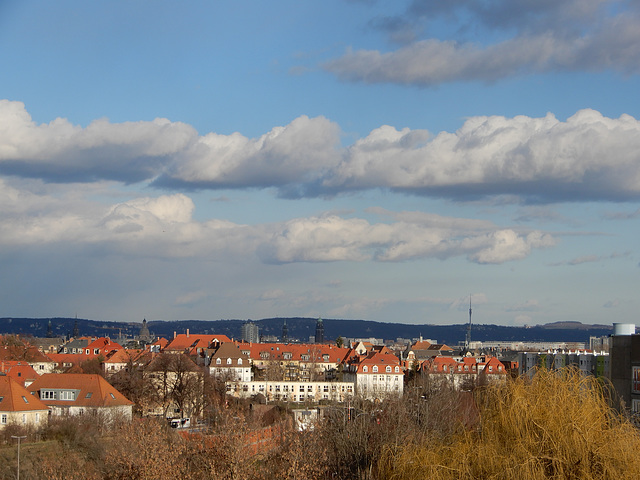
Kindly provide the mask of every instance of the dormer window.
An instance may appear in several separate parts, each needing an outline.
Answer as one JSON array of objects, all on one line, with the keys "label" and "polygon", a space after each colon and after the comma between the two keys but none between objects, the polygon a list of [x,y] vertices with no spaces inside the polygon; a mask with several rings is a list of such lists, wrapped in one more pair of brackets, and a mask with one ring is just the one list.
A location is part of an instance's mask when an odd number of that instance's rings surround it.
[{"label": "dormer window", "polygon": [[227,362],[228,365],[232,364],[232,360],[233,359],[229,358],[228,357]]},{"label": "dormer window", "polygon": [[97,355],[100,353],[100,350],[97,348],[94,349],[94,354]]},{"label": "dormer window", "polygon": [[395,368],[395,372],[398,373],[399,373],[400,369],[399,366],[396,366]]},{"label": "dormer window", "polygon": [[390,373],[392,370],[391,366],[387,366],[386,368],[386,372]]},{"label": "dormer window", "polygon": [[378,366],[373,366],[373,370],[371,370],[375,373],[378,372]]},{"label": "dormer window", "polygon": [[221,359],[219,358],[216,359],[216,364],[219,365],[221,364]]},{"label": "dormer window", "polygon": [[363,366],[362,370],[365,374],[368,370],[368,367],[367,366]]},{"label": "dormer window", "polygon": [[237,363],[238,365],[242,365],[242,359],[240,358],[238,358]]}]

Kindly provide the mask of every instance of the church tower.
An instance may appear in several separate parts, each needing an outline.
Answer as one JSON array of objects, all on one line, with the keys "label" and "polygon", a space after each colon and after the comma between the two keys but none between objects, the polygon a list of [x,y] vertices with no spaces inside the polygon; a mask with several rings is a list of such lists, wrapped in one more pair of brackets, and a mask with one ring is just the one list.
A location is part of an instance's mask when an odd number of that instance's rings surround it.
[{"label": "church tower", "polygon": [[316,325],[315,342],[316,343],[320,343],[318,344],[324,343],[324,327],[323,322],[321,318],[318,318]]}]

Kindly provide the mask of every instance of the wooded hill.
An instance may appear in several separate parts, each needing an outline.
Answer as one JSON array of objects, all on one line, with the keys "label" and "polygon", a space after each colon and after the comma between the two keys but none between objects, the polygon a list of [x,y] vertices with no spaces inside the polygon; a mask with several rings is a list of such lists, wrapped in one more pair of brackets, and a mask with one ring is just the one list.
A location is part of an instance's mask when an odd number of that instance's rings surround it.
[{"label": "wooded hill", "polygon": [[[467,324],[448,325],[388,323],[363,320],[323,319],[325,340],[333,340],[339,336],[351,338],[379,338],[387,340],[422,337],[455,346],[466,337]],[[612,326],[602,325],[588,325],[577,322],[563,322],[527,327],[473,324],[471,334],[472,340],[487,341],[505,341],[588,342],[590,336],[604,336],[612,334]],[[31,335],[35,337],[46,337],[50,321],[53,336],[72,336],[76,324],[81,336],[108,336],[115,339],[120,334],[130,337],[137,335],[143,322],[116,322],[57,317],[55,318],[0,318],[0,333],[9,334]],[[174,320],[170,321],[150,320],[147,324],[152,334],[171,339],[175,333],[184,333],[188,330],[193,334],[224,334],[231,338],[240,339],[242,325],[248,320],[232,319],[224,320]],[[259,326],[261,335],[281,336],[283,323],[286,319],[289,338],[305,342],[314,334],[317,319],[313,318],[294,317],[292,318],[269,318],[252,321]]]}]

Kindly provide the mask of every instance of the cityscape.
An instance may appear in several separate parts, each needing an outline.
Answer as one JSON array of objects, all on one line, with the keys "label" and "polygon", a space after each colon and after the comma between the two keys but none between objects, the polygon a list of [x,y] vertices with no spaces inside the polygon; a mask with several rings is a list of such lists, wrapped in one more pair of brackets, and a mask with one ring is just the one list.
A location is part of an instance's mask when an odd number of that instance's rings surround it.
[{"label": "cityscape", "polygon": [[[130,425],[146,425],[154,435],[173,435],[187,444],[209,442],[210,468],[218,474],[231,468],[227,458],[221,463],[217,442],[234,442],[233,448],[241,450],[244,463],[274,473],[264,460],[278,458],[278,469],[292,467],[280,457],[296,442],[325,435],[354,434],[369,436],[386,433],[395,414],[406,415],[422,409],[443,408],[439,402],[446,401],[446,408],[458,427],[471,432],[478,428],[482,396],[524,381],[531,388],[545,376],[564,383],[560,390],[577,382],[583,396],[595,395],[602,407],[616,411],[630,428],[636,430],[636,414],[640,414],[640,337],[634,324],[613,324],[610,335],[588,337],[588,342],[484,341],[474,340],[471,307],[465,336],[456,346],[426,338],[327,338],[323,318],[316,319],[313,334],[303,340],[291,337],[289,332],[302,319],[282,319],[280,336],[260,334],[259,321],[243,321],[237,340],[221,334],[185,331],[166,338],[153,335],[145,318],[134,335],[111,337],[82,336],[77,319],[69,336],[55,337],[52,319],[48,319],[45,337],[5,333],[0,339],[0,435],[8,445],[16,438],[37,454],[19,462],[19,457],[4,466],[10,470],[23,468],[28,479],[62,467],[45,454],[52,439],[59,437],[62,425],[71,423],[75,428],[100,427],[101,436],[126,431]],[[361,475],[362,465],[334,457],[331,467],[346,477]],[[304,468],[318,472],[302,478],[324,478],[330,471],[309,460]],[[115,462],[121,469],[147,468],[133,460],[120,458]],[[435,433],[419,425],[407,425],[406,435]],[[599,396],[597,385],[611,385],[606,396]],[[376,458],[366,458],[366,465],[382,469]],[[196,471],[188,458],[186,470]],[[110,452],[111,442],[100,447]]]},{"label": "cityscape", "polygon": [[0,3],[0,359],[0,480],[220,480],[451,480],[637,480],[640,476],[640,294],[640,2],[621,0],[461,0],[191,1],[155,0],[30,0]]}]

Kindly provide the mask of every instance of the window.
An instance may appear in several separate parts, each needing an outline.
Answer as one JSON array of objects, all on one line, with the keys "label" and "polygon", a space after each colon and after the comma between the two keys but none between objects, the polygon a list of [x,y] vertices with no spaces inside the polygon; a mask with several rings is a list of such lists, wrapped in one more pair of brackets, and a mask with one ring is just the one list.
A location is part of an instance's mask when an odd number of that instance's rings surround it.
[{"label": "window", "polygon": [[111,399],[115,399],[115,395],[112,393],[110,393],[110,396],[113,398]]},{"label": "window", "polygon": [[94,349],[94,354],[97,355],[100,353],[100,350],[97,348]]},{"label": "window", "polygon": [[221,359],[219,358],[216,359],[216,364],[219,364],[217,365],[221,364]]},{"label": "window", "polygon": [[237,363],[238,365],[242,365],[242,359],[240,358],[238,358]]},{"label": "window", "polygon": [[60,400],[68,400],[72,401],[75,400],[75,392],[73,391],[65,390],[60,392]]},{"label": "window", "polygon": [[632,389],[633,393],[640,393],[640,367],[638,367],[634,366],[633,368],[632,366]]},{"label": "window", "polygon": [[386,372],[390,372],[389,373],[392,371],[392,367],[391,366],[387,366],[386,368]]},{"label": "window", "polygon": [[23,413],[22,416],[22,423],[25,424],[26,424],[26,414]]},{"label": "window", "polygon": [[90,349],[86,349],[86,354],[89,355],[90,353]]},{"label": "window", "polygon": [[378,372],[378,366],[373,366],[372,372],[373,370],[374,374],[376,372]]},{"label": "window", "polygon": [[35,419],[36,423],[39,423],[40,419],[40,413],[36,412],[35,415]]},{"label": "window", "polygon": [[232,364],[232,360],[233,359],[229,358],[228,357],[227,362],[228,365]]},{"label": "window", "polygon": [[26,397],[27,396],[22,396],[23,401],[28,404],[29,403]]},{"label": "window", "polygon": [[368,370],[367,366],[363,366],[362,370],[365,374]]},{"label": "window", "polygon": [[41,398],[44,399],[54,400],[57,399],[57,396],[55,391],[49,390],[42,390],[41,393]]},{"label": "window", "polygon": [[88,399],[91,398],[92,394],[92,392],[88,392],[85,397],[86,398]]},{"label": "window", "polygon": [[396,373],[399,373],[400,370],[399,366],[396,366],[395,369],[394,369]]},{"label": "window", "polygon": [[7,414],[2,414],[0,419],[0,423],[3,424],[7,424]]}]

